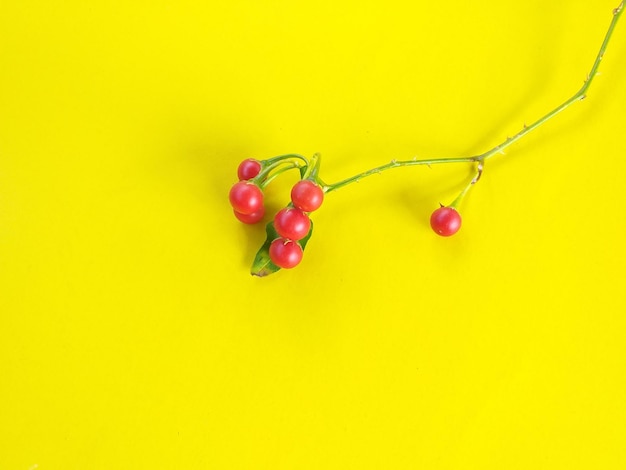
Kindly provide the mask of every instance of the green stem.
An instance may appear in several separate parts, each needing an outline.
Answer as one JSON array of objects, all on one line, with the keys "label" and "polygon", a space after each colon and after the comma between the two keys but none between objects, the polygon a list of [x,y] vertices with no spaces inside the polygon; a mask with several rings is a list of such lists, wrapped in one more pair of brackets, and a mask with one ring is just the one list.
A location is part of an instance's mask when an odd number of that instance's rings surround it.
[{"label": "green stem", "polygon": [[372,175],[394,168],[409,166],[442,164],[447,163],[463,163],[482,162],[504,151],[508,147],[564,110],[574,103],[582,100],[586,97],[586,93],[596,75],[615,27],[624,9],[623,0],[618,7],[613,10],[613,17],[592,67],[582,87],[570,98],[527,127],[526,124],[523,129],[512,137],[508,137],[505,141],[484,153],[470,157],[444,158],[400,161],[394,160],[386,164],[361,173],[333,184],[324,184],[318,179],[324,191],[328,193]]},{"label": "green stem", "polygon": [[[264,172],[264,174],[260,174],[254,179],[262,190],[273,181],[276,177],[285,172],[294,168],[301,168],[302,166],[299,162],[295,161],[282,161],[276,163],[272,165],[271,169],[268,167],[268,172]],[[271,175],[268,175],[270,171],[273,171]],[[280,168],[278,167],[283,166]]]},{"label": "green stem", "polygon": [[308,166],[304,174],[302,179],[310,179],[314,181],[319,181],[318,177],[320,164],[321,164],[321,156],[319,153],[315,153],[311,158]]},{"label": "green stem", "polygon": [[530,125],[526,126],[518,133],[512,137],[507,138],[503,143],[476,157],[477,160],[483,161],[499,153],[512,144],[543,124],[550,119],[566,109],[575,102],[581,101],[586,98],[586,93],[597,73],[600,63],[602,60],[616,24],[623,11],[623,0],[618,7],[613,10],[613,17],[592,67],[582,87],[570,98]]},{"label": "green stem", "polygon": [[409,166],[430,165],[449,163],[468,163],[478,161],[477,157],[460,157],[458,158],[443,158],[416,160],[418,159],[402,161],[394,160],[386,164],[366,171],[336,183],[323,185],[322,188],[326,193],[334,191],[352,183],[360,181],[361,179],[374,174],[378,174],[390,169]]},{"label": "green stem", "polygon": [[[289,165],[288,169],[306,167],[308,166],[308,161],[306,158],[295,155],[284,155],[266,160],[263,161],[263,170],[252,180],[262,188],[266,186],[270,181],[274,179],[274,175],[270,176],[270,174],[276,171],[276,169],[284,165]],[[303,164],[295,159],[298,157],[306,163]],[[283,172],[282,168],[277,174],[279,174]]]},{"label": "green stem", "polygon": [[483,169],[482,163],[479,163],[478,167],[476,170],[476,172],[472,178],[461,192],[455,199],[448,207],[453,207],[451,208],[457,209],[460,204],[471,187],[479,180],[482,173]]},{"label": "green stem", "polygon": [[268,166],[272,165],[277,162],[289,159],[298,159],[305,163],[303,164],[308,167],[309,161],[306,157],[299,154],[286,154],[278,156],[268,159],[262,161],[264,166]]}]

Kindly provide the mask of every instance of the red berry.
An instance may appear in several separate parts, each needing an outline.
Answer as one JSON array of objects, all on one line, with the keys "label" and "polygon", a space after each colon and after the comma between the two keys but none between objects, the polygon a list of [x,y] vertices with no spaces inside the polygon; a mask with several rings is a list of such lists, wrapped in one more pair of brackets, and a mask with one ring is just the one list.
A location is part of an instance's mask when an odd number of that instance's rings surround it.
[{"label": "red berry", "polygon": [[229,199],[232,206],[235,211],[241,214],[248,215],[258,212],[263,206],[263,194],[260,188],[254,184],[246,181],[240,181],[231,188],[229,195]]},{"label": "red berry", "polygon": [[284,208],[277,213],[274,219],[274,226],[277,233],[282,237],[296,241],[305,237],[309,232],[311,224],[309,217],[305,213],[298,209],[292,208]]},{"label": "red berry", "polygon": [[291,192],[291,198],[295,207],[305,212],[310,212],[314,211],[320,207],[323,201],[324,193],[321,187],[312,181],[308,180],[302,180],[294,185]]},{"label": "red berry", "polygon": [[237,173],[240,180],[249,180],[255,177],[260,173],[262,165],[258,160],[250,158],[242,161],[238,167]]},{"label": "red berry", "polygon": [[294,267],[299,264],[303,256],[303,251],[299,244],[292,240],[287,240],[279,237],[270,244],[269,253],[270,258],[273,263],[281,268],[289,269]]},{"label": "red berry", "polygon": [[234,210],[233,212],[237,219],[246,224],[255,224],[261,221],[265,214],[265,208],[262,206],[260,210],[251,214],[242,214]]},{"label": "red berry", "polygon": [[441,207],[432,213],[430,220],[431,227],[438,235],[445,236],[450,236],[455,234],[461,228],[461,216],[453,207]]}]

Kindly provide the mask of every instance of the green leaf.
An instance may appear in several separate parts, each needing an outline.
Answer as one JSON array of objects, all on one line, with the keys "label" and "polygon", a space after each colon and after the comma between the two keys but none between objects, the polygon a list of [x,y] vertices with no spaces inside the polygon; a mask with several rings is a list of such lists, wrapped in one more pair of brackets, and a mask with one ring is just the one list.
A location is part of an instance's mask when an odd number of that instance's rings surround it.
[{"label": "green leaf", "polygon": [[[269,254],[269,248],[271,244],[275,239],[280,238],[274,227],[273,220],[266,225],[266,240],[257,253],[251,269],[251,274],[260,277],[264,277],[279,271],[281,268],[275,265],[271,260]],[[313,223],[311,220],[311,227],[307,235],[303,239],[298,242],[302,248],[304,250],[313,232]]]},{"label": "green leaf", "polygon": [[299,168],[300,175],[300,178],[303,179],[308,170],[308,165],[305,165]]}]

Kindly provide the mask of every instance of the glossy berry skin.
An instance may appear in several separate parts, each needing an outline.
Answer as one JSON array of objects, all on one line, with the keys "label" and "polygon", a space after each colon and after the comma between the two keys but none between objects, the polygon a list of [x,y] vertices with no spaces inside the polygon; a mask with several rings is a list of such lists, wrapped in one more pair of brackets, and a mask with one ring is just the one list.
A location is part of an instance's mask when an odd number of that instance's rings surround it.
[{"label": "glossy berry skin", "polygon": [[292,240],[297,241],[305,237],[309,232],[311,224],[309,217],[299,209],[287,207],[279,211],[274,218],[274,227],[276,231],[281,237]]},{"label": "glossy berry skin", "polygon": [[303,251],[299,244],[292,240],[287,240],[282,238],[278,238],[271,243],[269,249],[269,255],[272,262],[281,268],[288,269],[292,268],[299,264],[303,256]]},{"label": "glossy berry skin", "polygon": [[441,207],[432,213],[430,220],[431,227],[437,234],[445,237],[453,235],[458,232],[461,226],[461,216],[453,207]]},{"label": "glossy berry skin", "polygon": [[249,180],[255,177],[260,173],[262,165],[258,160],[250,158],[242,161],[238,167],[237,173],[240,180]]},{"label": "glossy berry skin", "polygon": [[240,181],[231,188],[229,195],[230,202],[234,210],[239,213],[245,215],[249,215],[258,212],[263,206],[263,194],[260,188],[254,184],[244,181]]},{"label": "glossy berry skin", "polygon": [[262,220],[265,214],[265,208],[262,206],[260,210],[251,214],[242,214],[234,210],[233,211],[236,218],[242,222],[246,224],[256,224]]},{"label": "glossy berry skin", "polygon": [[324,197],[324,193],[321,187],[312,181],[308,180],[302,180],[294,185],[291,192],[291,199],[294,206],[299,209],[305,212],[311,212],[317,210],[322,204]]}]

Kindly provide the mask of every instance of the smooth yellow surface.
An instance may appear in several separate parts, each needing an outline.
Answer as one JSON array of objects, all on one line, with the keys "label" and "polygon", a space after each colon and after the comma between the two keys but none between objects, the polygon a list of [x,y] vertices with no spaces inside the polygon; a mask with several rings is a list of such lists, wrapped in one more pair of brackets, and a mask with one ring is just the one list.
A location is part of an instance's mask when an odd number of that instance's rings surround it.
[{"label": "smooth yellow surface", "polygon": [[[467,165],[394,170],[331,194],[314,217],[315,230],[300,267],[262,280],[249,275],[249,266],[264,237],[262,227],[244,227],[233,218],[227,197],[239,160],[293,152],[323,155],[322,178],[333,182],[392,159],[470,155],[487,150],[569,97],[583,84],[618,0],[438,2],[257,2],[239,0],[227,2],[59,2],[3,1],[0,7],[0,470],[145,469],[558,469],[626,469],[626,248],[624,111],[626,107],[626,23],[619,24],[589,96],[487,164],[483,178],[460,208],[465,224],[457,236],[446,240],[431,233],[427,219],[439,202],[450,203],[471,173]],[[285,204],[296,175],[287,175],[271,186],[267,195],[270,213]]]}]

